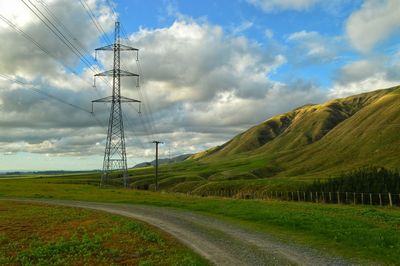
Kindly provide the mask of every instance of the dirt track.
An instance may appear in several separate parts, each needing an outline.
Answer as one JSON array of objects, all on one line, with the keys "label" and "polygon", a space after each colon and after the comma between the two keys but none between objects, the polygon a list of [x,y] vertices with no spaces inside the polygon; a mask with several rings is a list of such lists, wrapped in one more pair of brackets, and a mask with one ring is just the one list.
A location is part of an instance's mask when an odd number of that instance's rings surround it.
[{"label": "dirt track", "polygon": [[97,203],[70,201],[57,201],[33,200],[39,202],[77,207],[97,210],[120,215],[137,219],[157,227],[171,234],[193,250],[216,265],[227,265],[231,266],[236,265],[350,265],[347,262],[340,258],[331,257],[311,249],[281,242],[281,241],[266,234],[252,231],[230,223],[225,222],[215,218],[190,212],[150,206],[121,204]]}]

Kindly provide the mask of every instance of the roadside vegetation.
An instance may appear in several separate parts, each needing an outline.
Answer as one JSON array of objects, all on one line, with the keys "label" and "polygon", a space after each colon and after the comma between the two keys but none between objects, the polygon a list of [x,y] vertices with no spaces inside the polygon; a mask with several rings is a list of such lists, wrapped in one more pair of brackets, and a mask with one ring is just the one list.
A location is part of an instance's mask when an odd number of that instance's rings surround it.
[{"label": "roadside vegetation", "polygon": [[154,228],[134,220],[100,212],[62,206],[6,201],[0,201],[0,265],[208,265],[205,261],[179,243],[170,236]]},{"label": "roadside vegetation", "polygon": [[[157,193],[146,191],[112,188],[99,189],[97,185],[83,184],[75,184],[74,179],[81,180],[85,178],[82,174],[80,177],[74,176],[66,176],[12,180],[0,180],[0,197],[10,198],[14,197],[23,198],[75,200],[85,201],[142,204],[182,209],[212,215],[234,223],[239,223],[254,230],[264,231],[280,238],[284,241],[299,243],[347,258],[356,263],[383,264],[396,264],[400,259],[400,227],[400,208],[394,207],[362,206],[289,202],[227,199],[189,196],[183,194]],[[94,184],[98,177],[90,176],[85,177]]]}]

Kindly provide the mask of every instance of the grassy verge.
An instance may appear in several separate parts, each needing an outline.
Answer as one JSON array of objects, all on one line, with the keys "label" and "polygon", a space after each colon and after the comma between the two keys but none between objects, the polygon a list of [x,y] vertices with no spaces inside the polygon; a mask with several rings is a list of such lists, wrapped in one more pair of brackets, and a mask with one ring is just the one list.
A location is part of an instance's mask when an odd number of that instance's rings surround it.
[{"label": "grassy verge", "polygon": [[5,201],[0,201],[0,265],[126,265],[208,265],[200,257],[194,254],[171,237],[153,228],[136,221],[118,216],[75,208]]},{"label": "grassy verge", "polygon": [[257,230],[265,231],[286,240],[308,245],[350,259],[355,262],[366,262],[370,264],[396,264],[400,259],[400,208],[391,208],[360,206],[323,205],[308,203],[302,203],[267,201],[249,201],[229,199],[190,197],[182,195],[119,189],[100,189],[92,185],[62,183],[59,179],[43,179],[2,180],[0,184],[0,197],[23,197],[90,201],[105,202],[145,204],[177,208],[211,214],[233,222],[237,222]]}]

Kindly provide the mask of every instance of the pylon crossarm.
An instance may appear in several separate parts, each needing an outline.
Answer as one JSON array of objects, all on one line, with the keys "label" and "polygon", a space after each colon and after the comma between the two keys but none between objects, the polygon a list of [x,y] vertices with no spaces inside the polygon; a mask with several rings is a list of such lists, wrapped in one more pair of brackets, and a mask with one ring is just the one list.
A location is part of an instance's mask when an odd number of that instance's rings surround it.
[{"label": "pylon crossarm", "polygon": [[[96,48],[95,51],[113,51],[115,48],[115,44],[110,44],[112,45],[103,46],[105,47]],[[119,44],[120,51],[139,51],[139,49],[128,46],[121,44]]]},{"label": "pylon crossarm", "polygon": [[134,99],[129,98],[122,96],[120,96],[121,103],[122,102],[134,102],[141,103],[141,101]]},{"label": "pylon crossarm", "polygon": [[[98,102],[111,102],[113,101],[113,97],[112,96],[109,96],[102,98],[91,101],[93,103],[91,104]],[[127,98],[129,97],[120,96],[119,99],[120,102],[134,102],[141,103],[141,101],[135,99]],[[118,98],[114,98],[117,100],[118,100]]]},{"label": "pylon crossarm", "polygon": [[123,70],[119,70],[120,75],[123,76],[132,76],[139,77],[139,75],[135,73],[130,72]]},{"label": "pylon crossarm", "polygon": [[121,44],[120,45],[120,50],[123,51],[139,51],[139,49],[128,46]]},{"label": "pylon crossarm", "polygon": [[102,98],[91,101],[92,103],[99,102],[111,102],[112,100],[112,96],[109,96]]},{"label": "pylon crossarm", "polygon": [[115,70],[110,70],[96,74],[94,75],[97,76],[112,76],[120,74],[118,75],[122,76],[134,76],[139,77],[139,75],[134,73],[129,72],[124,70],[120,70],[119,69]]}]

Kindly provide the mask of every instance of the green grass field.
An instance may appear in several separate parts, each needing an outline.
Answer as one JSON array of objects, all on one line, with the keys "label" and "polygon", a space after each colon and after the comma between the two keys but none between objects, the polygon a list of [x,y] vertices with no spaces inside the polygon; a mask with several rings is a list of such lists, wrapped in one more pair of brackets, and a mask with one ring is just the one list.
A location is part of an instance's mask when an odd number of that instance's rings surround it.
[{"label": "green grass field", "polygon": [[[324,251],[347,258],[356,263],[383,264],[396,264],[400,259],[400,209],[396,208],[342,205],[330,205],[306,203],[225,199],[194,197],[179,194],[159,193],[144,191],[119,189],[115,188],[101,189],[95,185],[76,183],[86,176],[75,175],[61,177],[9,180],[0,180],[0,197],[7,197],[74,200],[104,202],[142,204],[176,208],[199,212],[220,217],[231,222],[238,223],[255,230],[264,231],[274,235],[285,241],[311,246]],[[96,180],[94,176],[85,178],[94,184]]]},{"label": "green grass field", "polygon": [[204,260],[183,246],[170,236],[154,228],[134,220],[100,212],[68,207],[7,201],[0,201],[0,265],[122,265],[209,265]]}]

